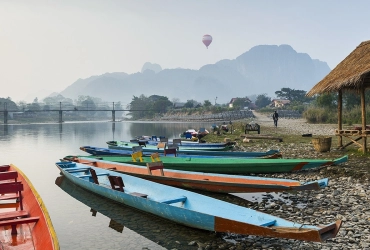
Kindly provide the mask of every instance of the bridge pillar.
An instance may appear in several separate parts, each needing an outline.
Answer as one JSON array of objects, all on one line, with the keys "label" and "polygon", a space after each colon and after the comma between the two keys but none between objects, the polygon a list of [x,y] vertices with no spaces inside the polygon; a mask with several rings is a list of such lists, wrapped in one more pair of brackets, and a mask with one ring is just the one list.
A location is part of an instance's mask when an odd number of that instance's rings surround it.
[{"label": "bridge pillar", "polygon": [[62,123],[63,122],[62,113],[64,111],[60,110],[59,111],[59,123]]},{"label": "bridge pillar", "polygon": [[7,124],[8,122],[8,112],[6,109],[4,112],[4,124]]},{"label": "bridge pillar", "polygon": [[115,110],[112,110],[112,121],[115,122]]}]

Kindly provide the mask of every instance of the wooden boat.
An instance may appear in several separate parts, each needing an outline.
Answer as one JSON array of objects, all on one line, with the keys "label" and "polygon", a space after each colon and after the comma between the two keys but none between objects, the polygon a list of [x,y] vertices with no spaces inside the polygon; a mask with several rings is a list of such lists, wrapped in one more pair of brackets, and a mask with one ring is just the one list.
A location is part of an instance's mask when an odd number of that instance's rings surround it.
[{"label": "wooden boat", "polygon": [[[189,144],[177,145],[179,150],[183,150],[196,151],[200,150],[207,151],[223,151],[232,149],[235,145],[231,143],[223,143],[215,145],[208,143],[198,143],[196,144]],[[110,148],[110,146],[117,147],[121,147],[118,149],[131,149],[132,147],[142,145],[144,149],[142,150],[154,152],[158,151],[158,146],[157,144],[153,145],[146,142],[136,142],[114,141],[109,141],[105,143],[107,143]]]},{"label": "wooden boat", "polygon": [[[348,160],[348,155],[333,160],[329,159],[281,159],[245,158],[229,158],[225,157],[221,158],[203,158],[181,157],[168,156],[160,157],[160,159],[167,169],[212,173],[229,174],[239,174],[262,173],[295,172],[296,171],[317,168],[324,166],[337,165]],[[132,164],[136,165],[145,166],[149,162],[153,162],[152,157],[145,156],[135,159],[131,156],[103,156],[105,155],[97,157],[101,160]],[[97,159],[96,156],[86,156],[95,159]]]},{"label": "wooden boat", "polygon": [[[189,228],[183,225],[177,224],[165,219],[136,209],[110,200],[86,190],[76,185],[63,176],[59,176],[55,182],[61,189],[73,198],[81,202],[87,206],[86,213],[90,213],[91,221],[102,216],[103,215],[109,219],[109,223],[102,225],[100,229],[106,231],[106,227],[115,231],[113,233],[114,237],[119,237],[116,232],[126,234],[128,229],[163,247],[163,249],[189,249],[193,248],[196,250],[196,247],[179,245],[179,242],[189,242],[194,241],[194,234],[198,242],[204,242],[214,240],[214,236],[207,231],[194,229],[193,232],[189,232]],[[94,245],[95,249],[106,249],[104,241],[99,241]],[[149,248],[142,248],[145,249],[153,249],[153,248],[144,244]],[[172,240],[176,237],[176,241]],[[173,237],[168,237],[170,235]]]},{"label": "wooden boat", "polygon": [[[146,167],[139,166],[131,164],[126,164],[118,163],[80,156],[68,156],[62,159],[100,168],[112,170],[131,175],[159,183],[182,188],[224,193],[240,193],[263,192],[301,191],[302,190],[317,190],[326,187],[328,184],[328,178],[310,182],[303,183],[298,181],[286,179],[268,178],[248,176],[228,175],[197,172],[183,171],[164,169],[162,162],[149,163]],[[157,171],[150,171],[154,167]]]},{"label": "wooden boat", "polygon": [[[255,152],[225,151],[218,151],[196,150],[190,150],[178,149],[177,152],[178,154],[199,155],[217,156],[232,157],[261,157],[276,154],[280,152],[277,150],[269,150],[265,152]],[[132,152],[132,147],[135,147],[139,145],[137,144],[130,144],[125,145],[121,144],[118,147],[115,143],[107,142],[108,146],[109,149],[122,150],[124,150]],[[145,153],[153,153],[157,152],[162,153],[164,152],[164,148],[159,148],[154,146],[148,147],[144,146],[146,147],[142,147],[142,151]]]},{"label": "wooden boat", "polygon": [[[222,151],[218,152],[222,155],[210,154],[191,154],[193,151],[185,153],[177,150],[177,157],[184,157],[207,158],[213,158],[226,157],[221,153],[236,153],[234,155],[232,154],[229,157],[260,158],[281,158],[281,154],[276,150],[272,150],[264,152],[232,152]],[[126,150],[114,149],[104,148],[89,146],[82,146],[79,148],[83,151],[95,156],[108,155],[132,156],[133,150]],[[143,152],[143,155],[147,156],[151,156],[152,153],[148,152]],[[159,153],[160,156],[164,156],[164,153]],[[204,151],[207,152],[214,152],[212,151]]]},{"label": "wooden boat", "polygon": [[0,166],[0,192],[1,194],[0,199],[2,202],[0,205],[0,241],[1,249],[20,249],[24,250],[27,249],[46,250],[59,249],[59,245],[55,231],[44,203],[34,187],[30,181],[20,169],[13,165]]},{"label": "wooden boat", "polygon": [[266,237],[276,237],[309,241],[322,242],[330,238],[335,237],[339,230],[342,222],[340,220],[325,226],[317,226],[302,224],[291,221],[219,200],[206,196],[185,190],[169,186],[156,183],[132,176],[103,169],[72,162],[57,162],[56,164],[63,175],[77,185],[99,195],[115,201],[187,226],[210,231],[249,235],[258,235]]}]

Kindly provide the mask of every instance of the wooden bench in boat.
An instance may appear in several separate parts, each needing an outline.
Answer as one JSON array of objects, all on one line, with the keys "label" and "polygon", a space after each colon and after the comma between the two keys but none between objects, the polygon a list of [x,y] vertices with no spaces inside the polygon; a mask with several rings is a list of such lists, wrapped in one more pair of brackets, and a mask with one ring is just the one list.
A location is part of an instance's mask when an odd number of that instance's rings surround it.
[{"label": "wooden bench in boat", "polygon": [[14,179],[15,183],[17,180],[18,176],[18,172],[16,171],[9,171],[5,172],[0,172],[0,181],[10,180]]},{"label": "wooden bench in boat", "polygon": [[161,161],[157,161],[155,162],[151,162],[146,164],[148,170],[148,174],[151,175],[152,175],[152,170],[160,170],[161,174],[161,176],[165,176],[164,175],[163,167],[164,169],[163,162]]},{"label": "wooden bench in boat", "polygon": [[1,212],[0,215],[0,221],[5,220],[15,219],[21,217],[28,217],[29,213],[26,211],[22,210],[20,211],[15,211]]},{"label": "wooden bench in boat", "polygon": [[187,197],[185,196],[180,196],[180,197],[169,199],[159,201],[159,202],[167,204],[169,204],[181,202],[185,202],[187,199]]},{"label": "wooden bench in boat", "polygon": [[143,155],[142,151],[138,151],[131,154],[131,155],[133,162],[137,162],[137,160],[140,160],[138,161],[143,162]]},{"label": "wooden bench in boat", "polygon": [[76,167],[78,168],[65,168],[64,170],[70,173],[85,172],[91,169],[90,167],[86,167],[82,168],[80,167]]},{"label": "wooden bench in boat", "polygon": [[[121,176],[110,176],[112,175],[108,176],[112,189],[119,191],[124,192],[124,184]],[[131,192],[130,195],[136,196],[144,198],[147,198],[148,195],[147,194],[143,194],[138,192]]]},{"label": "wooden bench in boat", "polygon": [[39,217],[28,217],[26,218],[21,218],[17,219],[7,220],[0,221],[0,226],[11,226],[12,230],[11,233],[13,235],[17,235],[17,233],[16,226],[20,224],[36,223],[39,219]]},{"label": "wooden bench in boat", "polygon": [[160,157],[159,153],[155,152],[157,153],[153,153],[152,152],[151,157],[152,162],[157,162],[161,161],[160,158]]},{"label": "wooden bench in boat", "polygon": [[0,167],[0,172],[4,172],[9,170],[10,166],[8,165],[3,165],[1,166]]},{"label": "wooden bench in boat", "polygon": [[166,148],[168,149],[164,149],[164,156],[165,156],[169,154],[174,154],[176,158],[177,154],[177,148]]},{"label": "wooden bench in boat", "polygon": [[4,200],[17,199],[18,202],[19,200],[20,206],[20,210],[23,210],[22,193],[21,193],[23,190],[23,184],[19,182],[9,182],[5,183],[0,183],[0,192],[2,195],[0,196],[0,200]]}]

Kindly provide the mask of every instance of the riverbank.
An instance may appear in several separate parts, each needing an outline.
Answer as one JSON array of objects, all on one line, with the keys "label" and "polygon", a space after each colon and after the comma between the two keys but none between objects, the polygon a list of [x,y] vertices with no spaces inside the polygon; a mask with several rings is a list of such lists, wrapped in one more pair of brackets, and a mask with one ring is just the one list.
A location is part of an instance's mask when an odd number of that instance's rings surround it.
[{"label": "riverbank", "polygon": [[[363,156],[357,153],[355,149],[345,150],[335,150],[336,143],[334,133],[337,124],[309,124],[303,119],[279,119],[277,128],[274,128],[272,118],[256,112],[253,121],[261,125],[261,134],[266,134],[283,137],[283,143],[269,140],[252,140],[246,144],[240,137],[240,130],[236,130],[239,122],[235,122],[235,133],[223,134],[217,138],[235,137],[239,150],[258,151],[264,151],[268,149],[279,149],[284,158],[324,158],[333,159],[348,154],[349,158],[348,162],[335,166],[324,167],[320,169],[291,173],[279,174],[261,174],[257,176],[265,177],[284,178],[305,181],[317,180],[323,178],[329,178],[329,187],[316,191],[306,191],[293,193],[261,194],[239,198],[240,194],[231,199],[220,195],[208,194],[216,198],[225,199],[234,203],[300,223],[315,225],[325,225],[341,219],[343,223],[336,238],[328,240],[323,243],[317,243],[251,236],[244,237],[229,235],[223,235],[211,242],[197,242],[199,249],[214,249],[217,244],[219,249],[347,249],[370,249],[370,209],[368,205],[370,201],[369,163],[369,156]],[[317,152],[313,147],[310,137],[302,137],[302,134],[312,134],[312,136],[328,136],[333,137],[333,144],[330,152]],[[222,238],[226,239],[231,243],[225,243]]]}]

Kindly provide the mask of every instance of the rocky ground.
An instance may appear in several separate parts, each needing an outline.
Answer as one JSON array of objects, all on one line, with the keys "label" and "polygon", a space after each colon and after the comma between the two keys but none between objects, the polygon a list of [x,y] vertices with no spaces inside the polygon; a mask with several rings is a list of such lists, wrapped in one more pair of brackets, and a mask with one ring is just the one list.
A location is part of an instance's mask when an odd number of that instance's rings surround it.
[{"label": "rocky ground", "polygon": [[[188,243],[199,249],[331,249],[370,249],[370,206],[369,157],[333,149],[329,152],[321,153],[315,151],[312,145],[305,143],[289,143],[287,144],[276,144],[276,148],[280,150],[285,158],[336,158],[349,153],[349,161],[336,166],[323,167],[319,169],[293,173],[279,174],[265,174],[260,176],[293,179],[304,181],[309,181],[329,177],[329,186],[318,191],[306,191],[294,193],[262,194],[257,194],[249,201],[238,197],[232,198],[219,195],[213,195],[214,197],[245,206],[290,220],[311,225],[323,225],[342,220],[343,224],[337,236],[322,243],[316,243],[285,239],[268,238],[253,236],[218,235],[213,241],[207,242],[192,241]],[[305,133],[311,133],[315,136],[322,135],[328,135],[333,136],[336,125],[308,124],[302,119],[280,119],[277,130],[281,133],[301,135]],[[260,114],[255,114],[257,119],[253,120],[264,127],[273,127],[273,122],[271,118]],[[254,141],[247,149],[259,151],[271,148],[271,143]],[[239,146],[242,151],[243,146]]]}]

